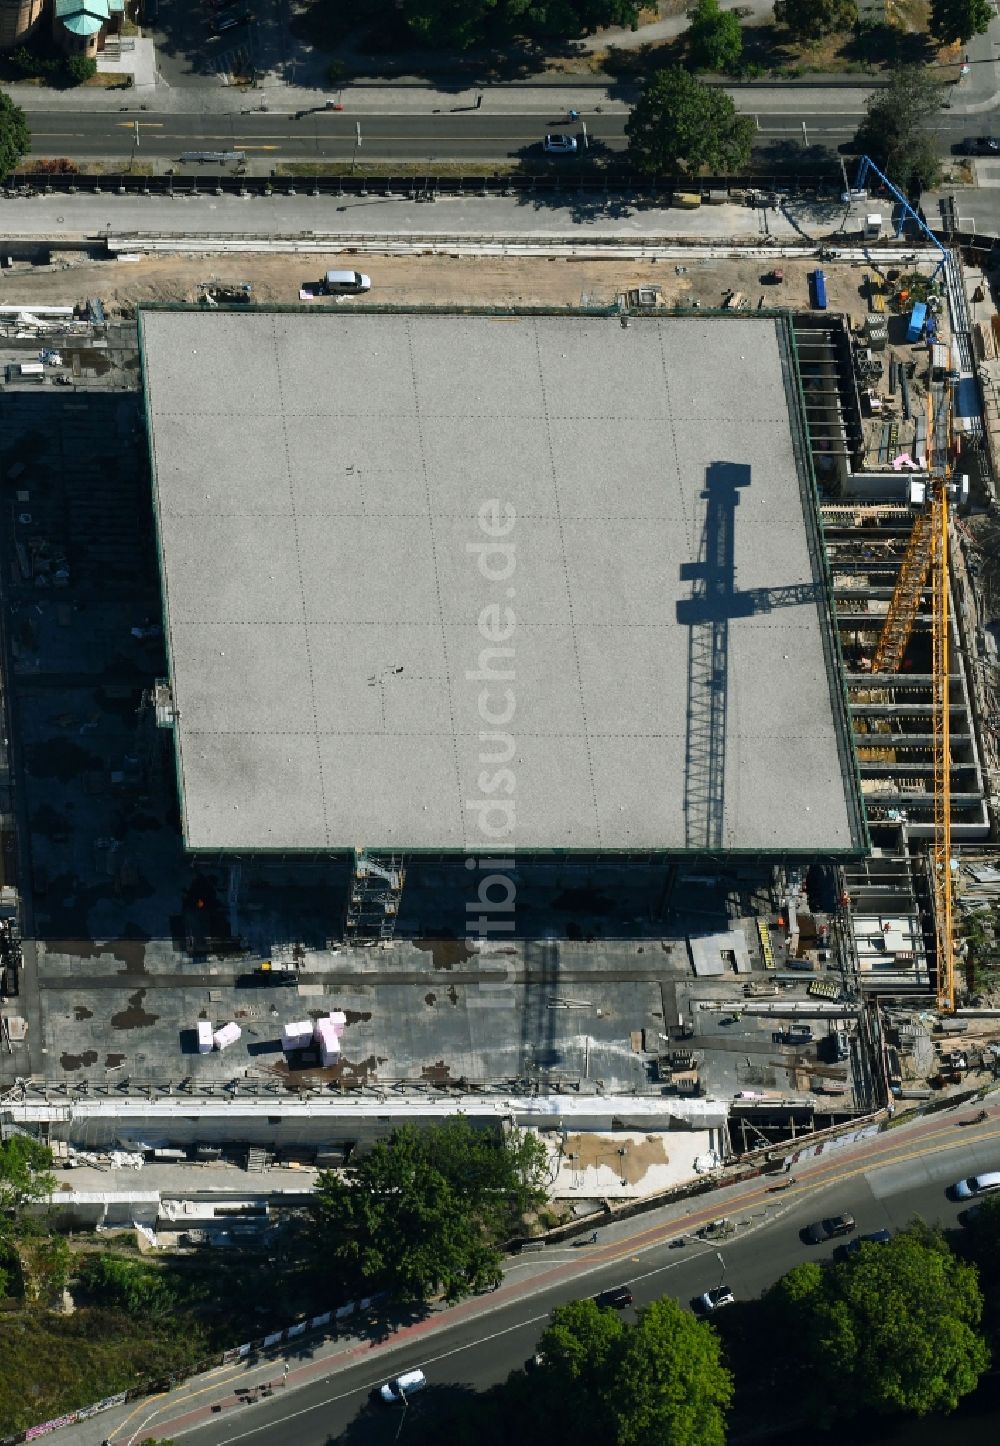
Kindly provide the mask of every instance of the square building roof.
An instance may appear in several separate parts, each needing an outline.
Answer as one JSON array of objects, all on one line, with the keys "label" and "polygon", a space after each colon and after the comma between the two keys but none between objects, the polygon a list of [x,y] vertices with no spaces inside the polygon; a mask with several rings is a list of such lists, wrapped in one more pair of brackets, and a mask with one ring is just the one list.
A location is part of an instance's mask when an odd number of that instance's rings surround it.
[{"label": "square building roof", "polygon": [[789,323],[776,317],[616,317],[567,314],[478,315],[370,312],[349,304],[311,312],[144,310],[141,337],[184,834],[189,849],[209,851],[457,850],[859,852],[865,837],[805,452]]}]

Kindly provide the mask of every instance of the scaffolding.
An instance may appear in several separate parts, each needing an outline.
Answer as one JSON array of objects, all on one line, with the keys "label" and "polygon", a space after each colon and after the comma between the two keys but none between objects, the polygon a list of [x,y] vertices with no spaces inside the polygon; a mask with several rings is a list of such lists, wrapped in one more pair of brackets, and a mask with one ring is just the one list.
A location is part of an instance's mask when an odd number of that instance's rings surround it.
[{"label": "scaffolding", "polygon": [[352,874],[349,887],[345,923],[345,937],[348,942],[388,942],[394,937],[405,880],[404,856],[394,853],[380,857],[358,848],[354,854]]}]

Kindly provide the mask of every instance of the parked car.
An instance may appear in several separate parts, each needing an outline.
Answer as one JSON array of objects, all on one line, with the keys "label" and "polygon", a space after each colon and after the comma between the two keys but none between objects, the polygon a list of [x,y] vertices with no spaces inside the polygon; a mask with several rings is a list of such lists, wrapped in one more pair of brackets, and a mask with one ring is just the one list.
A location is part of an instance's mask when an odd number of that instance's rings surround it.
[{"label": "parked car", "polygon": [[390,1405],[404,1404],[415,1394],[427,1386],[427,1380],[422,1370],[416,1369],[400,1375],[385,1383],[377,1392],[378,1398],[384,1403]]},{"label": "parked car", "polygon": [[806,1227],[802,1233],[806,1243],[818,1244],[830,1239],[853,1233],[856,1228],[856,1223],[852,1215],[846,1213],[825,1218]]},{"label": "parked car", "polygon": [[543,151],[550,154],[576,153],[577,148],[577,140],[572,136],[555,133],[546,134],[543,144]]},{"label": "parked car", "polygon": [[1000,1171],[992,1171],[958,1181],[947,1192],[952,1199],[961,1200],[968,1199],[976,1195],[1000,1190]]},{"label": "parked car", "polygon": [[704,1293],[692,1303],[697,1313],[710,1314],[720,1309],[735,1303],[735,1297],[731,1287],[722,1285]]},{"label": "parked car", "polygon": [[629,1285],[621,1285],[607,1290],[600,1293],[594,1298],[597,1305],[603,1308],[624,1309],[633,1305],[633,1295]]},{"label": "parked car", "polygon": [[371,279],[367,274],[352,270],[332,270],[326,272],[321,286],[325,295],[339,295],[360,294],[371,290]]},{"label": "parked car", "polygon": [[865,1233],[857,1236],[844,1245],[839,1247],[835,1253],[841,1259],[849,1258],[858,1253],[864,1243],[888,1243],[892,1238],[892,1233],[886,1229],[881,1229]]},{"label": "parked car", "polygon": [[991,136],[967,137],[961,144],[961,150],[964,154],[981,155],[1000,154],[1000,140]]}]

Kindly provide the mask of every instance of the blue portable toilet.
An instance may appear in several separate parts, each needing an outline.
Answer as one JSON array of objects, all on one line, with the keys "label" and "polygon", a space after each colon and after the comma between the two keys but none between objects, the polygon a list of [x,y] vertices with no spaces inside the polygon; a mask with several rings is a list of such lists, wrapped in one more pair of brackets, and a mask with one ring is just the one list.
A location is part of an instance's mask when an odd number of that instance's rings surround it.
[{"label": "blue portable toilet", "polygon": [[817,270],[810,274],[813,294],[813,304],[815,308],[825,310],[827,306],[827,294],[825,276],[823,270]]},{"label": "blue portable toilet", "polygon": [[922,302],[915,303],[910,316],[906,339],[909,344],[919,342],[923,333],[927,312],[926,304]]}]

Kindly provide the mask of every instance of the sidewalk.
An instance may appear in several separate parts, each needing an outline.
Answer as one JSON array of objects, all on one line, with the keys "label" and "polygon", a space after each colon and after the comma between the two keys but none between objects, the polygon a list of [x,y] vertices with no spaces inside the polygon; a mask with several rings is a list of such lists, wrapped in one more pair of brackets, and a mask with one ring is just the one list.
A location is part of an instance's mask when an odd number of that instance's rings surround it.
[{"label": "sidewalk", "polygon": [[[578,1277],[582,1294],[587,1292],[587,1275],[726,1217],[745,1235],[778,1218],[812,1192],[852,1175],[913,1158],[914,1147],[936,1143],[937,1149],[971,1143],[976,1136],[956,1127],[957,1121],[973,1117],[979,1105],[969,1103],[845,1144],[827,1141],[790,1157],[796,1161],[790,1175],[762,1177],[720,1188],[693,1200],[676,1202],[599,1229],[598,1245],[584,1250],[556,1246],[508,1260],[500,1290],[468,1299],[455,1307],[436,1309],[425,1319],[380,1337],[345,1333],[338,1338],[308,1338],[276,1351],[269,1360],[220,1367],[142,1404],[135,1402],[50,1434],[57,1446],[96,1446],[107,1437],[116,1446],[124,1446],[141,1424],[144,1434],[171,1437],[239,1406],[242,1413],[264,1388],[289,1391],[362,1361],[371,1361],[373,1376],[391,1373],[391,1352],[419,1337],[431,1336],[463,1321],[486,1318],[497,1310]],[[977,1129],[986,1134],[1000,1122],[1000,1111],[992,1108],[989,1121]]]},{"label": "sidewalk", "polygon": [[[477,112],[485,116],[501,113],[536,114],[557,122],[565,119],[569,107],[579,110],[584,117],[596,113],[627,113],[638,92],[633,87],[568,78],[566,84],[517,84],[448,91],[417,80],[388,85],[348,84],[336,90],[318,90],[289,86],[277,79],[265,78],[254,88],[201,86],[171,87],[158,76],[155,84],[129,90],[51,90],[30,86],[8,86],[8,93],[28,113],[151,111],[163,114],[230,114],[264,110],[280,116],[322,109],[331,101],[351,115],[380,114],[419,115]],[[741,113],[779,112],[819,114],[860,113],[868,96],[884,82],[860,77],[811,78],[801,82],[756,82],[726,87]],[[951,114],[977,114],[1000,108],[1000,92],[996,89],[990,65],[987,87],[966,89],[967,80],[952,88]]]}]

